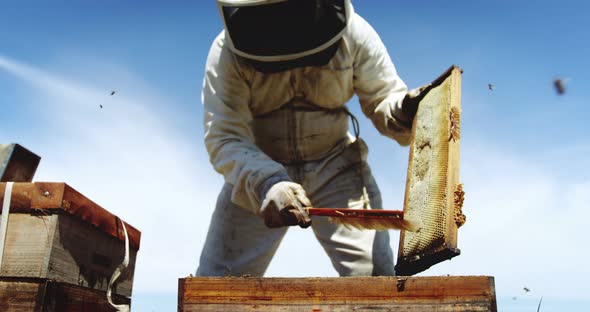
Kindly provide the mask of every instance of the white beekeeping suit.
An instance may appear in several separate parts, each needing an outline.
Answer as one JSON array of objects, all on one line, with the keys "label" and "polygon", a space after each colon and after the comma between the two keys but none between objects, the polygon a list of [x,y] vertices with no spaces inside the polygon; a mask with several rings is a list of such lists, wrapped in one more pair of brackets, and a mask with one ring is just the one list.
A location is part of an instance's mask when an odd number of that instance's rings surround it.
[{"label": "white beekeeping suit", "polygon": [[225,28],[212,44],[207,61],[202,97],[204,107],[205,141],[213,167],[224,176],[226,182],[219,196],[197,272],[201,276],[245,275],[262,276],[289,225],[310,226],[340,275],[393,275],[393,257],[387,232],[353,230],[333,224],[324,218],[310,218],[301,207],[318,207],[381,208],[381,197],[366,160],[367,148],[363,141],[348,132],[349,114],[344,104],[356,93],[364,113],[379,131],[403,145],[409,144],[410,128],[417,104],[408,100],[406,86],[400,78],[379,36],[367,22],[354,12],[348,0],[294,0],[280,1],[217,0]]}]

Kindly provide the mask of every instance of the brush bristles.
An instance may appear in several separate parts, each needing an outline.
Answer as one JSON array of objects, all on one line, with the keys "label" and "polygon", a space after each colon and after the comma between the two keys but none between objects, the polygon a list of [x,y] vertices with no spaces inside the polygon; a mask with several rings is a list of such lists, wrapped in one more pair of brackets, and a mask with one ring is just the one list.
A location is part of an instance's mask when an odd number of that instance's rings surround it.
[{"label": "brush bristles", "polygon": [[392,218],[373,218],[351,217],[330,217],[330,221],[336,224],[340,224],[350,229],[351,227],[359,229],[376,230],[388,230],[392,229],[403,230],[414,232],[418,231],[421,228],[420,223],[412,219],[404,218],[406,219]]}]

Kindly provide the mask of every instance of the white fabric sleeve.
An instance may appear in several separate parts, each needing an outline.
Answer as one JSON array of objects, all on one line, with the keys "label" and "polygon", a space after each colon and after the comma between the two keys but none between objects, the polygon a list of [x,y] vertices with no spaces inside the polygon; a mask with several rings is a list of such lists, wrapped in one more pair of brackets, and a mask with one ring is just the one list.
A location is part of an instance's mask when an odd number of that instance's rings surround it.
[{"label": "white fabric sleeve", "polygon": [[354,58],[354,84],[355,92],[358,96],[363,113],[369,118],[380,133],[394,139],[401,145],[409,145],[411,130],[411,117],[406,116],[402,110],[403,100],[407,92],[407,86],[398,75],[394,65],[382,41],[374,29],[361,17],[355,14],[350,25],[353,42],[356,44]]},{"label": "white fabric sleeve", "polygon": [[[223,42],[223,32],[214,42],[210,50],[207,61],[202,93],[202,102],[204,106],[204,138],[206,147],[215,170],[223,175],[226,182],[234,186],[231,197],[232,202],[255,213],[259,213],[261,199],[260,194],[260,189],[266,180],[272,177],[276,180],[288,180],[288,176],[284,167],[263,153],[255,144],[253,133],[250,126],[252,115],[249,106],[251,95],[249,86],[235,56]],[[282,178],[276,179],[277,175]]]}]

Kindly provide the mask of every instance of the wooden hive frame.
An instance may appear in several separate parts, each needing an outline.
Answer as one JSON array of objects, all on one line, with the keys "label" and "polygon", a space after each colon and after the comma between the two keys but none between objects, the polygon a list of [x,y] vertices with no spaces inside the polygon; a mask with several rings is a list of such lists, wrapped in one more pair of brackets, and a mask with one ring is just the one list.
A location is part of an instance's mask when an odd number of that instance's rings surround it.
[{"label": "wooden hive frame", "polygon": [[412,131],[404,204],[404,214],[422,222],[422,228],[417,232],[401,231],[396,270],[396,275],[412,275],[425,270],[435,264],[459,255],[460,251],[457,247],[457,230],[466,220],[461,210],[464,194],[459,179],[460,114],[461,110],[461,69],[453,65],[431,84],[428,92],[419,105]]}]

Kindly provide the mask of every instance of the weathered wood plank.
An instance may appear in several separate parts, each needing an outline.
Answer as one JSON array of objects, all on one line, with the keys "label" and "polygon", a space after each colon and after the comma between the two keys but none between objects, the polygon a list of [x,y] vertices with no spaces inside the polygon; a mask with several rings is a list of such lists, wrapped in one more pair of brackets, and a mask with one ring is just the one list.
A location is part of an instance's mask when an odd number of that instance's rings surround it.
[{"label": "weathered wood plank", "polygon": [[[65,283],[61,283],[45,279],[19,278],[0,278],[0,311],[21,312],[44,312],[48,311],[61,312],[74,312],[78,311],[93,312],[112,312],[116,310],[108,304],[105,292],[99,291]],[[123,296],[113,295],[113,301],[118,304],[130,304],[130,299]]]},{"label": "weathered wood plank", "polygon": [[43,295],[47,286],[43,281],[21,280],[12,280],[0,279],[0,311],[24,312],[41,311],[43,303]]},{"label": "weathered wood plank", "polygon": [[8,224],[4,255],[2,266],[0,269],[0,276],[39,277],[46,277],[48,269],[48,260],[53,243],[52,242],[56,227],[58,215],[39,215],[17,214],[11,214]]},{"label": "weathered wood plank", "polygon": [[6,182],[10,181],[15,182],[31,182],[35,173],[41,158],[35,154],[18,144],[0,144],[0,182]]},{"label": "weathered wood plank", "polygon": [[485,312],[492,311],[488,304],[448,304],[444,305],[438,304],[420,304],[403,306],[399,305],[392,306],[391,304],[315,304],[287,305],[273,304],[265,305],[253,304],[249,305],[235,304],[217,304],[215,305],[193,305],[183,310],[179,308],[179,311],[195,312],[244,311],[248,312],[252,311],[261,312],[267,311],[272,312],[298,312],[302,311],[317,312],[348,312],[352,311],[359,312],[400,311],[409,312],[454,312],[458,311],[481,312]]},{"label": "weathered wood plank", "polygon": [[[105,292],[65,283],[50,283],[47,292],[45,296],[44,311],[85,312],[113,312],[117,311],[107,301]],[[130,304],[131,300],[125,296],[114,295],[113,300],[115,304]]]},{"label": "weathered wood plank", "polygon": [[334,278],[189,278],[179,279],[179,311],[243,310],[248,311],[349,311],[353,309],[364,310],[387,310],[396,309],[407,311],[496,311],[494,282],[493,277],[479,276],[466,276],[462,277],[356,277]]},{"label": "weathered wood plank", "polygon": [[[57,223],[52,246],[49,257],[48,272],[44,277],[100,290],[106,291],[110,277],[118,265],[124,260],[124,247],[118,240],[99,232],[94,228],[69,215],[60,215]],[[112,292],[131,297],[137,251],[130,250],[129,266],[123,275],[119,277],[118,281],[115,285]]]},{"label": "weathered wood plank", "polygon": [[[116,268],[122,261],[124,257],[124,248],[122,243],[113,237],[106,235],[95,228],[67,214],[35,215],[16,213],[10,215],[3,263],[0,269],[0,276],[7,277],[16,277],[45,278],[96,289],[106,291],[110,277]],[[119,278],[113,289],[114,293],[131,297],[137,251],[130,249],[130,258],[128,270]]]}]

